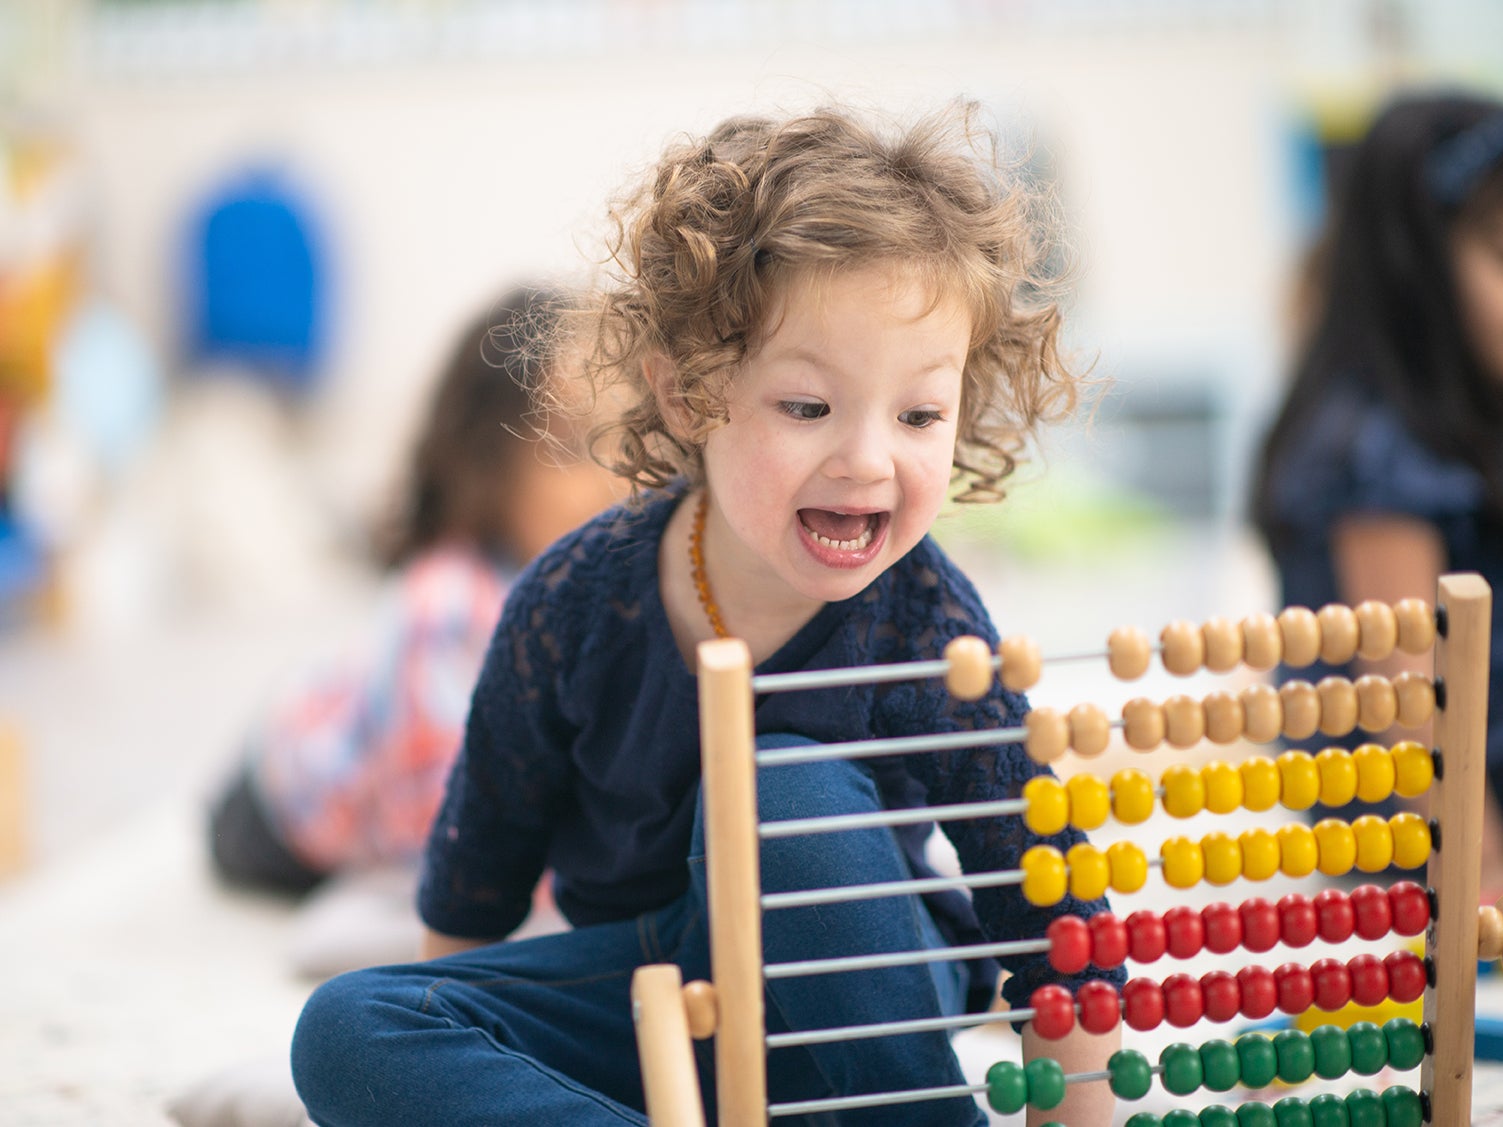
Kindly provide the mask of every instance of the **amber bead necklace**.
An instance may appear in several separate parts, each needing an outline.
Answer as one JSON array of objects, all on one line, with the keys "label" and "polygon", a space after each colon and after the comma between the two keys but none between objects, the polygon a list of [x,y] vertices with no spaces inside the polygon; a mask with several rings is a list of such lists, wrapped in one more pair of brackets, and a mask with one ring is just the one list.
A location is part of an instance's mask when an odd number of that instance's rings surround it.
[{"label": "amber bead necklace", "polygon": [[708,490],[702,492],[696,509],[690,535],[689,548],[692,578],[698,597],[716,637],[725,638],[730,636],[723,622],[718,604],[711,591],[704,565],[703,538],[708,508]]}]

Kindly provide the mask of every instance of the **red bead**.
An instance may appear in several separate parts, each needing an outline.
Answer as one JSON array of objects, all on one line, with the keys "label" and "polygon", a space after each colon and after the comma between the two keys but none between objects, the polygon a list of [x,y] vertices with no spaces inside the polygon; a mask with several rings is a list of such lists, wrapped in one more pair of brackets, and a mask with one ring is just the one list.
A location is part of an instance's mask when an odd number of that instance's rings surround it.
[{"label": "red bead", "polygon": [[1243,946],[1249,951],[1257,953],[1269,950],[1279,941],[1279,917],[1274,905],[1262,897],[1255,897],[1241,903],[1239,910],[1243,934]]},{"label": "red bead", "polygon": [[1204,1013],[1204,1003],[1199,980],[1187,974],[1177,973],[1169,976],[1161,983],[1167,1021],[1176,1028],[1185,1028],[1198,1022]]},{"label": "red bead", "polygon": [[1336,1012],[1351,1000],[1353,988],[1352,975],[1347,965],[1334,958],[1323,958],[1316,961],[1309,969],[1313,987],[1313,1000],[1316,1007],[1327,1012]]},{"label": "red bead", "polygon": [[1387,890],[1371,884],[1359,886],[1348,894],[1354,914],[1355,932],[1361,939],[1374,940],[1387,935],[1392,928],[1393,918],[1392,907]]},{"label": "red bead", "polygon": [[1265,966],[1249,965],[1240,969],[1235,976],[1240,989],[1241,999],[1241,1014],[1250,1019],[1261,1019],[1271,1014],[1277,1006],[1277,989],[1273,974]]},{"label": "red bead", "polygon": [[1168,953],[1176,959],[1188,959],[1199,953],[1204,943],[1204,924],[1199,912],[1187,905],[1177,905],[1164,913],[1164,923],[1167,931]]},{"label": "red bead", "polygon": [[1291,962],[1283,964],[1274,970],[1273,975],[1279,1010],[1290,1015],[1300,1014],[1311,1008],[1314,1000],[1314,986],[1310,971],[1303,965]]},{"label": "red bead", "polygon": [[1215,1022],[1229,1022],[1239,1014],[1242,1002],[1240,985],[1235,977],[1227,971],[1213,970],[1202,975],[1200,982],[1205,1018]]},{"label": "red bead", "polygon": [[1056,984],[1049,984],[1036,988],[1030,998],[1030,1005],[1035,1011],[1032,1023],[1035,1032],[1044,1039],[1057,1040],[1068,1034],[1074,1028],[1074,999],[1067,989]]},{"label": "red bead", "polygon": [[1216,954],[1226,954],[1240,946],[1243,938],[1242,920],[1236,909],[1224,902],[1215,902],[1204,907],[1201,912],[1204,928],[1206,949]]},{"label": "red bead", "polygon": [[1393,929],[1398,935],[1413,936],[1422,933],[1428,925],[1430,914],[1429,898],[1421,886],[1411,881],[1401,881],[1389,886],[1388,893],[1393,915]]},{"label": "red bead", "polygon": [[1389,998],[1404,1004],[1422,997],[1427,984],[1427,974],[1423,959],[1411,951],[1400,950],[1389,953],[1383,960],[1389,979]]},{"label": "red bead", "polygon": [[1360,1005],[1375,1006],[1386,1000],[1389,994],[1389,976],[1382,959],[1372,953],[1363,953],[1352,957],[1347,964],[1350,972],[1352,1000]]},{"label": "red bead", "polygon": [[1107,969],[1121,965],[1127,957],[1128,949],[1127,931],[1123,922],[1110,912],[1102,912],[1091,916],[1087,923],[1092,938],[1092,953],[1091,960],[1098,968]]},{"label": "red bead", "polygon": [[1087,1032],[1097,1034],[1109,1032],[1116,1027],[1120,1019],[1121,1001],[1115,986],[1100,980],[1090,980],[1081,985],[1075,996],[1079,1009],[1078,1023]]},{"label": "red bead", "polygon": [[1145,909],[1130,914],[1125,921],[1128,937],[1128,951],[1131,958],[1141,964],[1155,961],[1162,957],[1166,950],[1167,937],[1164,920],[1156,913]]},{"label": "red bead", "polygon": [[1280,936],[1285,945],[1300,947],[1310,944],[1317,933],[1316,911],[1309,898],[1299,893],[1289,893],[1278,901],[1277,908],[1279,916]]},{"label": "red bead", "polygon": [[1046,937],[1050,943],[1049,960],[1052,967],[1061,974],[1072,975],[1081,972],[1091,960],[1091,936],[1085,922],[1077,916],[1064,915],[1055,918],[1046,929]]},{"label": "red bead", "polygon": [[1334,943],[1344,942],[1350,938],[1355,928],[1355,914],[1350,898],[1339,889],[1324,889],[1314,897],[1314,903],[1319,922],[1319,934],[1322,939]]},{"label": "red bead", "polygon": [[1165,1001],[1161,987],[1156,981],[1145,978],[1133,978],[1124,985],[1122,992],[1124,1023],[1136,1031],[1151,1031],[1163,1022],[1165,1009]]}]

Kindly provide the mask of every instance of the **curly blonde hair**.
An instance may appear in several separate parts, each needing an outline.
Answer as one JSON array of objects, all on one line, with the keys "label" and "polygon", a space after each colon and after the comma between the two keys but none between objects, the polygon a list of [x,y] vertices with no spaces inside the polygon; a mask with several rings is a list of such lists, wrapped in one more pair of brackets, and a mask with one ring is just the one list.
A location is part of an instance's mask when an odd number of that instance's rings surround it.
[{"label": "curly blonde hair", "polygon": [[[1067,369],[1059,352],[1060,310],[1052,298],[1043,233],[1051,229],[1041,196],[1004,170],[993,135],[979,125],[979,107],[961,101],[908,127],[882,129],[845,110],[825,109],[782,120],[731,117],[705,137],[672,143],[640,186],[614,202],[605,286],[586,314],[582,366],[598,394],[619,407],[614,419],[596,428],[591,445],[599,460],[639,490],[702,476],[701,449],[708,432],[725,422],[729,381],[765,340],[778,297],[793,276],[897,263],[928,286],[934,299],[958,297],[973,315],[954,463],[961,501],[996,500],[1037,423],[1067,413],[1076,403],[1078,377]],[[670,364],[677,425],[671,427],[647,378],[646,364],[660,360]]]}]

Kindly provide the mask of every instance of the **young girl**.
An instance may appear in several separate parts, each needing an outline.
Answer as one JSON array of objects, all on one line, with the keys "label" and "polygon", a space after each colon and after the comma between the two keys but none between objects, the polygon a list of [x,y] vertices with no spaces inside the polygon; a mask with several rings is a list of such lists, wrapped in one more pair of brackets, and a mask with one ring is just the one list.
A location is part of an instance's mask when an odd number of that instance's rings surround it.
[{"label": "young girl", "polygon": [[518,570],[557,537],[610,503],[610,479],[589,462],[568,462],[536,441],[544,419],[534,410],[530,392],[544,383],[550,368],[533,346],[556,326],[563,308],[562,296],[537,287],[519,287],[467,324],[443,368],[380,554],[394,581],[373,641],[353,660],[306,674],[259,721],[240,769],[214,803],[209,826],[210,852],[218,873],[230,883],[300,895],[332,875],[417,861],[460,744],[467,701],[507,591]]},{"label": "young girl", "polygon": [[[420,901],[434,963],[373,970],[329,982],[310,998],[293,1041],[294,1074],[319,1123],[644,1123],[628,990],[636,966],[672,959],[689,979],[708,976],[694,646],[727,633],[746,639],[763,673],[935,657],[958,634],[998,637],[974,589],[926,535],[957,475],[971,500],[997,496],[1025,435],[1044,414],[1071,401],[1074,383],[1057,358],[1058,309],[1042,300],[1032,214],[983,152],[970,108],[887,135],[838,110],[777,121],[740,118],[668,149],[642,187],[619,204],[613,260],[621,270],[590,319],[591,366],[625,410],[615,429],[614,467],[641,490],[637,504],[594,520],[547,551],[521,579],[508,604],[472,701],[465,742],[429,845]],[[1071,899],[1044,911],[1008,887],[949,897],[895,898],[767,913],[763,930],[768,960],[1040,936],[1055,913],[1104,909]],[[1038,768],[1016,747],[771,769],[758,780],[763,819],[1013,797]],[[772,696],[757,706],[764,743],[819,742],[1018,723],[1027,703],[997,688],[977,704],[955,704],[936,681]],[[996,967],[947,963],[769,983],[769,1030],[857,1024],[982,1009],[993,1001]],[[775,1050],[768,1061],[771,1098],[796,1099],[964,1082],[944,1033]],[[764,890],[923,876],[925,828],[794,838],[762,848]],[[964,868],[1011,867],[1037,839],[1016,818],[944,823]],[[984,1124],[976,1102],[963,1098],[846,1113],[842,1124]],[[505,945],[546,865],[572,933]],[[1110,1122],[1110,1091],[1076,1084],[1068,1103],[1047,1115],[1079,1127]],[[1016,1006],[1052,974],[1043,956],[1010,960],[1003,995]],[[1099,1067],[1115,1044],[1083,1035],[1047,1047],[1070,1070]],[[713,1077],[701,1044],[701,1083],[713,1104]]]},{"label": "young girl", "polygon": [[[1279,568],[1284,602],[1317,608],[1326,603],[1433,597],[1439,573],[1472,569],[1503,591],[1503,102],[1462,93],[1401,96],[1386,107],[1352,155],[1311,289],[1315,304],[1285,403],[1264,445],[1253,510]],[[1489,904],[1503,891],[1503,813],[1503,601],[1495,598],[1488,759],[1494,801],[1487,804],[1481,892]],[[1406,666],[1397,656],[1375,670],[1393,676]],[[1290,672],[1313,681],[1333,670],[1320,668]]]}]

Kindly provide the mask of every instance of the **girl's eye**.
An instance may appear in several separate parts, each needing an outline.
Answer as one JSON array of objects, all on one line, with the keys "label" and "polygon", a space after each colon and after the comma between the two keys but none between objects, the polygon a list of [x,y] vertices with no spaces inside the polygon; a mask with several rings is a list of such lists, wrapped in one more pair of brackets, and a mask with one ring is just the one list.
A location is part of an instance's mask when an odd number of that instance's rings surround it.
[{"label": "girl's eye", "polygon": [[906,425],[915,429],[923,429],[943,419],[943,414],[940,410],[928,409],[911,409],[900,414],[899,420]]},{"label": "girl's eye", "polygon": [[809,421],[816,420],[823,417],[829,413],[829,405],[816,401],[780,401],[778,405],[780,410],[790,417],[798,420]]}]

